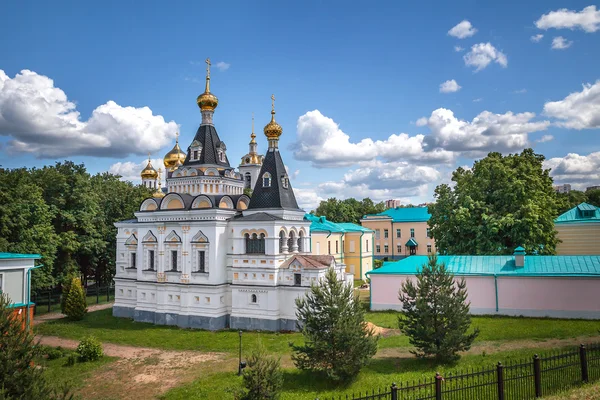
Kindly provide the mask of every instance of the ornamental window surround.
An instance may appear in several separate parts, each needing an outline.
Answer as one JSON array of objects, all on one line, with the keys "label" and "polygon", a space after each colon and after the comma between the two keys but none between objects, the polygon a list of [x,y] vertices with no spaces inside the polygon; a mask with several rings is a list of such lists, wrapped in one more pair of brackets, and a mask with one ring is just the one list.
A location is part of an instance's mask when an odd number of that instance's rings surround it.
[{"label": "ornamental window surround", "polygon": [[265,172],[263,175],[263,187],[271,187],[271,175],[269,172]]},{"label": "ornamental window surround", "polygon": [[281,177],[282,187],[286,189],[289,187],[289,179],[287,175],[282,175]]},{"label": "ornamental window surround", "polygon": [[191,255],[192,257],[192,273],[208,273],[209,271],[208,257],[209,243],[208,238],[199,230],[194,236],[191,241],[192,249]]},{"label": "ornamental window surround", "polygon": [[255,233],[251,235],[247,233],[245,236],[246,250],[246,254],[265,254],[265,234],[261,232],[260,236]]}]

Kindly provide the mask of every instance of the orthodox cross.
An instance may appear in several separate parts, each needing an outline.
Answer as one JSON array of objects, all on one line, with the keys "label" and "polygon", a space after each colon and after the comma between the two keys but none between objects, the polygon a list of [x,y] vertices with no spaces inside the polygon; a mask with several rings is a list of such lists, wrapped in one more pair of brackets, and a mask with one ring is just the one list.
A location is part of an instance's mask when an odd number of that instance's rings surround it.
[{"label": "orthodox cross", "polygon": [[210,77],[210,69],[211,63],[210,58],[207,58],[205,61],[207,65],[206,72],[207,70],[207,77]]},{"label": "orthodox cross", "polygon": [[274,105],[275,97],[273,93],[271,97],[272,103],[272,112],[274,112]]}]

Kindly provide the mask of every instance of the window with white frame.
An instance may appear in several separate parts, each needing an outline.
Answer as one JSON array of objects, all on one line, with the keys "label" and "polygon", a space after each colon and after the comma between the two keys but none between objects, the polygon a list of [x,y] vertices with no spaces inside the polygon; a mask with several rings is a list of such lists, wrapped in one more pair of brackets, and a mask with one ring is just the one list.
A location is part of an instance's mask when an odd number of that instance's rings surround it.
[{"label": "window with white frame", "polygon": [[263,187],[270,187],[271,185],[271,175],[269,172],[265,172],[263,175]]},{"label": "window with white frame", "polygon": [[130,255],[130,268],[135,269],[137,268],[137,256],[136,252],[131,252]]},{"label": "window with white frame", "polygon": [[147,250],[147,270],[153,271],[156,269],[155,266],[155,250]]},{"label": "window with white frame", "polygon": [[381,247],[380,245],[376,245],[376,253],[380,253],[381,251]]},{"label": "window with white frame", "polygon": [[205,273],[206,271],[206,254],[204,250],[198,250],[197,253],[197,268],[196,272]]},{"label": "window with white frame", "polygon": [[252,294],[250,299],[251,303],[256,304],[258,303],[258,298],[256,294]]},{"label": "window with white frame", "polygon": [[170,271],[173,272],[177,272],[178,270],[178,253],[180,253],[176,250],[171,250],[170,255]]},{"label": "window with white frame", "polygon": [[380,239],[380,229],[376,229],[375,232],[375,239],[378,240]]},{"label": "window with white frame", "polygon": [[413,238],[415,237],[415,232],[414,228],[411,228],[410,231],[410,237]]},{"label": "window with white frame", "polygon": [[427,246],[427,253],[431,253],[432,251],[432,247],[429,243]]},{"label": "window with white frame", "polygon": [[396,236],[397,238],[401,238],[401,230],[402,229],[398,228],[396,230]]},{"label": "window with white frame", "polygon": [[349,248],[349,252],[355,252],[355,243],[354,241],[350,241]]}]

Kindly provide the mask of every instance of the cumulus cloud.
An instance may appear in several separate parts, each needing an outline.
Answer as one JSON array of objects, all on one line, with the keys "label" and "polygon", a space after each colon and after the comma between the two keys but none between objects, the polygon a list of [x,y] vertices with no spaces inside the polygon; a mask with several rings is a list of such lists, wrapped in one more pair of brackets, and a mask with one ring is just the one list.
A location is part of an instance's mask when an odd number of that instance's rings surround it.
[{"label": "cumulus cloud", "polygon": [[13,137],[8,143],[8,151],[33,153],[38,157],[60,157],[78,155],[113,157],[121,157],[130,154],[143,154],[156,151],[171,142],[178,128],[175,122],[166,122],[162,116],[153,114],[150,108],[123,107],[112,101],[96,107],[87,121],[82,120],[74,102],[70,101],[60,88],[55,87],[52,79],[29,70],[23,70],[13,78],[9,77],[0,69],[0,135]]},{"label": "cumulus cloud", "polygon": [[215,63],[215,67],[221,71],[225,71],[229,69],[231,65],[232,64],[227,63],[223,61],[222,61]]},{"label": "cumulus cloud", "polygon": [[538,34],[531,36],[530,39],[532,42],[536,43],[540,42],[544,35],[542,34]]},{"label": "cumulus cloud", "polygon": [[461,87],[453,78],[452,80],[448,80],[439,85],[439,89],[440,93],[450,93],[460,91]]},{"label": "cumulus cloud", "polygon": [[476,98],[472,100],[474,101],[472,102],[479,102],[483,101],[483,98]]},{"label": "cumulus cloud", "polygon": [[457,45],[455,46],[454,47],[454,51],[457,52],[461,52],[465,49],[462,47]]},{"label": "cumulus cloud", "polygon": [[570,94],[562,100],[552,102],[548,102],[544,104],[544,114],[560,120],[557,125],[568,128],[580,130],[587,129],[600,128],[600,79],[593,84],[584,84],[581,92],[575,92]]},{"label": "cumulus cloud", "polygon": [[523,88],[524,89],[515,90],[514,93],[517,94],[525,94],[527,91],[527,89]]},{"label": "cumulus cloud", "polygon": [[554,139],[555,138],[551,135],[543,135],[543,136],[535,142],[539,143],[543,143],[548,142]]},{"label": "cumulus cloud", "polygon": [[[141,179],[140,174],[143,169],[147,166],[148,159],[147,158],[137,163],[129,161],[125,162],[119,162],[112,164],[109,168],[108,172],[113,174],[120,175],[122,180],[130,181],[136,183],[141,183]],[[162,159],[150,159],[153,166],[157,171],[162,168],[164,178],[164,170],[165,170]]]},{"label": "cumulus cloud", "polygon": [[477,31],[468,20],[463,20],[455,26],[448,31],[448,35],[461,39],[464,39],[473,36]]},{"label": "cumulus cloud", "polygon": [[573,30],[580,29],[588,33],[595,32],[600,28],[600,10],[596,10],[596,5],[591,5],[578,12],[573,10],[569,10],[565,8],[550,12],[541,16],[535,23],[537,28],[546,30],[551,28],[558,29],[569,29]]},{"label": "cumulus cloud", "polygon": [[418,119],[415,124],[419,127],[427,125],[427,117],[422,117]]},{"label": "cumulus cloud", "polygon": [[558,36],[553,38],[551,49],[563,50],[568,48],[574,43],[571,41],[569,41],[563,37],[562,36]]},{"label": "cumulus cloud", "polygon": [[485,69],[491,62],[495,62],[503,67],[507,67],[508,62],[505,54],[495,48],[490,42],[486,43],[481,43],[473,45],[468,53],[463,56],[464,61],[466,66],[475,67],[475,72]]},{"label": "cumulus cloud", "polygon": [[520,150],[529,145],[528,134],[534,132],[546,130],[550,123],[546,121],[533,122],[535,114],[530,112],[518,113],[508,112],[504,114],[496,114],[488,111],[484,111],[478,115],[470,122],[456,118],[451,110],[440,108],[432,112],[427,124],[431,131],[430,135],[425,136],[424,142],[427,146],[428,151],[439,148],[452,152],[461,152],[471,156],[480,156],[490,151],[506,152]]},{"label": "cumulus cloud", "polygon": [[570,153],[563,157],[558,157],[549,159],[544,162],[544,168],[551,168],[550,174],[556,183],[571,183],[574,189],[584,189],[588,186],[600,184],[600,152],[596,152],[586,155],[580,155],[576,153]]},{"label": "cumulus cloud", "polygon": [[320,110],[313,110],[299,117],[297,124],[297,140],[292,146],[295,158],[299,160],[310,161],[314,167],[339,167],[355,165],[361,162],[373,161],[378,157],[382,157],[388,161],[409,160],[431,163],[445,163],[453,161],[453,155],[441,149],[430,152],[424,151],[423,144],[424,135],[409,136],[405,133],[391,135],[385,140],[374,140],[366,137],[358,142],[352,142],[348,134],[342,131],[337,123],[331,119],[321,114]]}]

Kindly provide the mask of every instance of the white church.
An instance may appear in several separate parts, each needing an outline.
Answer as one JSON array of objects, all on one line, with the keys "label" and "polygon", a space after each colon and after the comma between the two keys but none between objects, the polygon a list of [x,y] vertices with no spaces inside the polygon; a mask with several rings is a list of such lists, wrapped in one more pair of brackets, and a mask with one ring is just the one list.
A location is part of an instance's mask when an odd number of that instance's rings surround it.
[{"label": "white church", "polygon": [[[213,115],[218,103],[217,97],[210,92],[210,60],[208,64],[205,91],[196,99],[203,118],[193,140],[185,152],[180,149],[178,141],[164,159],[166,171],[166,190],[162,189],[160,170],[156,171],[149,161],[141,175],[143,184],[155,190],[153,197],[143,201],[134,219],[118,222],[115,286],[116,291],[113,315],[150,323],[215,330],[228,328],[271,331],[296,330],[295,299],[301,296],[332,267],[340,279],[352,284],[352,274],[345,274],[345,265],[337,263],[331,255],[311,255],[309,221],[304,219],[305,212],[299,208],[278,147],[282,127],[275,121],[274,96],[272,102],[271,121],[263,128],[268,144],[267,155],[259,156],[253,128],[248,153],[243,156],[237,171],[230,165],[225,144],[220,138],[213,123]],[[244,194],[245,189],[252,189],[251,195]]]}]

